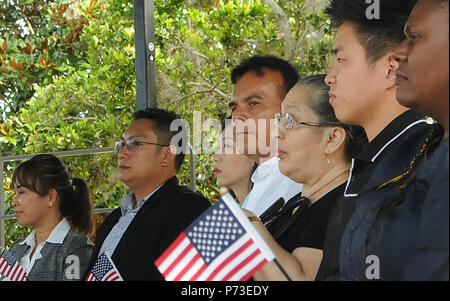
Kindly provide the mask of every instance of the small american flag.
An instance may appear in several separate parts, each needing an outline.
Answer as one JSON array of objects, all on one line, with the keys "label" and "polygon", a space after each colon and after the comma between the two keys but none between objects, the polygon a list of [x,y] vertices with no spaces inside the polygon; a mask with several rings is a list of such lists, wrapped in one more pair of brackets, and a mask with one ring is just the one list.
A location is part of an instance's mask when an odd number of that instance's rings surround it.
[{"label": "small american flag", "polygon": [[114,265],[112,261],[106,253],[107,252],[103,252],[98,258],[91,271],[87,276],[86,281],[124,281]]},{"label": "small american flag", "polygon": [[154,263],[164,277],[169,281],[228,281],[247,280],[266,263],[274,259],[274,255],[244,214],[230,194],[225,194],[222,199],[208,209],[183,232],[178,237],[169,247]]},{"label": "small american flag", "polygon": [[26,279],[27,274],[25,270],[14,258],[6,249],[4,249],[1,254],[0,259],[0,274],[2,274],[12,281],[25,281]]}]

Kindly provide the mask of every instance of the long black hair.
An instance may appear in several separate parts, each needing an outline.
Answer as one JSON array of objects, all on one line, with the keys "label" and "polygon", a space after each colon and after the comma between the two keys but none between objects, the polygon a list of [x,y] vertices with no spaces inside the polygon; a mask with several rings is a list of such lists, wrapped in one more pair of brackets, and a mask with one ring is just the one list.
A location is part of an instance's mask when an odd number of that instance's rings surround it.
[{"label": "long black hair", "polygon": [[88,235],[92,233],[94,225],[93,218],[93,213],[89,190],[88,186],[84,180],[77,178],[73,178],[67,167],[63,164],[61,160],[50,154],[43,154],[32,157],[33,158],[20,164],[13,173],[12,182],[15,186],[23,186],[42,196],[48,194],[51,189],[55,189],[59,197],[59,209],[62,216],[67,218],[68,221],[75,230],[81,234]]}]

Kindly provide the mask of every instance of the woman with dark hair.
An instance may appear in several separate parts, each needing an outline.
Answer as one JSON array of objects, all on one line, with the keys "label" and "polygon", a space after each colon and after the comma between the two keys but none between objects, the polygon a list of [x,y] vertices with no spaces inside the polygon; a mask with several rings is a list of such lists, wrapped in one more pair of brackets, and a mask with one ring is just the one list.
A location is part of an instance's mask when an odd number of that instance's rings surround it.
[{"label": "woman with dark hair", "polygon": [[251,180],[251,177],[257,166],[256,162],[245,156],[237,149],[236,140],[235,129],[231,123],[225,126],[225,121],[222,125],[223,132],[220,136],[220,149],[214,156],[214,174],[216,177],[220,186],[227,187],[233,195],[237,201],[241,204],[245,199],[252,188],[253,184]]},{"label": "woman with dark hair", "polygon": [[93,246],[89,239],[85,235],[89,235],[93,229],[93,216],[88,185],[81,179],[73,178],[65,165],[55,156],[48,154],[36,156],[18,166],[13,173],[12,182],[15,192],[12,203],[18,223],[23,226],[30,226],[35,229],[24,239],[20,239],[11,246],[10,251],[26,271],[28,280],[78,280],[85,274],[90,258]]},{"label": "woman with dark hair", "polygon": [[303,184],[303,190],[300,195],[289,200],[274,219],[266,227],[253,215],[247,211],[247,215],[274,253],[278,261],[285,270],[285,275],[273,261],[267,264],[254,275],[254,280],[314,280],[322,258],[322,250],[330,212],[337,198],[342,195],[349,175],[351,158],[359,151],[361,145],[367,141],[365,133],[361,127],[344,124],[338,121],[330,104],[328,95],[329,87],[324,83],[325,75],[313,75],[298,82],[287,95],[282,104],[282,112],[275,115],[279,123],[278,144],[279,168],[282,173],[297,182]]}]

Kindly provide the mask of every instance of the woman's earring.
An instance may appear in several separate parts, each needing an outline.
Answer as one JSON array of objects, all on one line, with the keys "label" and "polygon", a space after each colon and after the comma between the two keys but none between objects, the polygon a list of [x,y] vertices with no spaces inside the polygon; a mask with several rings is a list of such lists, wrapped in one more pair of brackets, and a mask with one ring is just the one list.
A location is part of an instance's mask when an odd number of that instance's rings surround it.
[{"label": "woman's earring", "polygon": [[327,158],[327,163],[330,164],[331,164],[331,160]]}]

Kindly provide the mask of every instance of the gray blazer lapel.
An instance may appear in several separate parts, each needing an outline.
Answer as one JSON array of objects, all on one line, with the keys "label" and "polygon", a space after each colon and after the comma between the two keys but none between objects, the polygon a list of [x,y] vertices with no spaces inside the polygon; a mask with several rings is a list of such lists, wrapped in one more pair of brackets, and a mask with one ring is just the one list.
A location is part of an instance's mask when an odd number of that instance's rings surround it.
[{"label": "gray blazer lapel", "polygon": [[9,250],[12,256],[18,261],[24,256],[29,249],[31,247],[24,243],[24,244],[15,243],[10,249],[11,250]]}]

